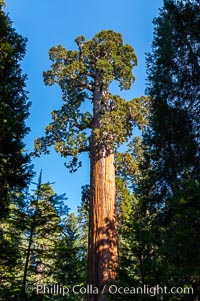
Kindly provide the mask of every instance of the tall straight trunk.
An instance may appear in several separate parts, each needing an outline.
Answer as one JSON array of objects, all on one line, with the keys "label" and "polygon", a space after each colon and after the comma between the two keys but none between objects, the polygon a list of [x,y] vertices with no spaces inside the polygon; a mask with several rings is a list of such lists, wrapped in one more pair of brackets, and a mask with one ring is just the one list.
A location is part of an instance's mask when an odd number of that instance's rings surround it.
[{"label": "tall straight trunk", "polygon": [[111,154],[106,157],[95,160],[93,156],[91,158],[92,175],[91,184],[91,196],[89,213],[90,217],[89,232],[89,267],[88,265],[90,279],[89,283],[94,287],[98,287],[100,294],[98,295],[90,295],[88,300],[96,301],[97,300],[105,300],[105,296],[101,293],[107,281],[115,279],[116,275],[116,269],[118,262],[118,245],[117,224],[116,215],[115,192],[115,181],[114,158],[114,154]]},{"label": "tall straight trunk", "polygon": [[[118,240],[116,210],[116,200],[115,177],[114,152],[109,150],[105,144],[106,143],[99,143],[98,138],[97,140],[94,133],[91,140],[91,190],[89,214],[89,253],[88,264],[89,284],[92,284],[92,288],[97,287],[99,291],[99,294],[92,294],[88,295],[88,300],[93,301],[102,301],[106,300],[105,294],[101,294],[104,289],[105,283],[116,278],[116,268],[118,265]],[[94,102],[94,116],[96,117],[94,121],[94,128],[99,128],[101,125],[99,110],[99,102],[101,98],[101,94],[100,97],[97,97]]]}]

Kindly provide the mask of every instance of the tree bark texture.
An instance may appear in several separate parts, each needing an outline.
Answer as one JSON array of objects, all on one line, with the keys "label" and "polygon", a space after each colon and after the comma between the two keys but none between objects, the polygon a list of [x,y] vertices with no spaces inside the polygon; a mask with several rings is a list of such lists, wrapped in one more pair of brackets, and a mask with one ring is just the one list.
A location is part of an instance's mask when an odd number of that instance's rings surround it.
[{"label": "tree bark texture", "polygon": [[[105,287],[106,282],[116,279],[116,269],[118,265],[118,233],[117,229],[116,206],[115,172],[114,159],[114,152],[107,148],[106,142],[100,143],[98,139],[96,139],[95,134],[93,134],[91,144],[91,190],[89,214],[89,246],[88,265],[89,283],[93,287],[97,287],[99,291],[99,294],[92,294],[88,295],[87,300],[94,301],[103,301],[107,299],[103,292]],[[99,128],[101,125],[101,121],[99,111],[98,101],[100,97],[96,97],[94,107],[95,124],[94,128]]]},{"label": "tree bark texture", "polygon": [[100,294],[98,295],[90,295],[89,300],[96,301],[105,300],[105,296],[101,293],[107,281],[115,279],[116,275],[116,271],[115,270],[118,264],[118,242],[116,213],[115,196],[115,182],[114,159],[114,154],[111,154],[107,157],[92,161],[92,177],[90,209],[89,252],[89,267],[90,283],[94,287],[98,287]]}]

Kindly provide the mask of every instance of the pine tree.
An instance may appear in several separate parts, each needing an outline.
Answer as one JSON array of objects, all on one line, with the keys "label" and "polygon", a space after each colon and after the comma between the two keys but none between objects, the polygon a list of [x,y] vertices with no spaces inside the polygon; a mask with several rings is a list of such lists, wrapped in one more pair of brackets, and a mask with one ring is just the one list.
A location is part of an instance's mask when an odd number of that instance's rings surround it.
[{"label": "pine tree", "polygon": [[0,280],[1,284],[0,295],[1,300],[16,300],[16,296],[19,292],[21,278],[20,269],[22,263],[21,256],[21,252],[19,247],[22,241],[23,235],[19,225],[19,219],[25,199],[25,191],[30,181],[32,173],[32,169],[29,163],[30,159],[29,155],[25,153],[25,146],[23,140],[28,131],[25,121],[28,116],[29,104],[27,100],[27,92],[24,90],[26,77],[22,72],[20,65],[20,61],[24,58],[26,41],[23,37],[16,32],[12,25],[11,21],[4,11],[5,2],[0,0],[0,217],[1,221],[0,228],[0,246],[1,252],[0,259],[1,263],[0,268]]},{"label": "pine tree", "polygon": [[[118,187],[121,191],[119,196],[123,206],[121,210],[123,215],[120,231],[121,239],[121,265],[119,282],[123,287],[127,282],[135,288],[144,284],[154,287],[158,282],[160,286],[193,287],[195,295],[155,296],[156,300],[199,300],[199,253],[200,247],[198,238],[200,225],[199,188],[199,104],[199,35],[198,31],[199,23],[199,3],[195,1],[164,1],[164,5],[160,12],[160,16],[154,20],[155,28],[152,54],[148,54],[148,94],[152,97],[149,125],[148,130],[143,133],[143,140],[141,145],[133,144],[125,154],[119,156],[120,161],[118,167]],[[115,300],[132,300],[130,296],[115,296]],[[135,300],[148,300],[153,297],[145,296],[134,296]]]},{"label": "pine tree", "polygon": [[0,4],[0,84],[0,165],[0,216],[6,214],[10,203],[20,201],[23,199],[22,193],[23,189],[27,187],[32,172],[29,163],[30,157],[25,152],[23,139],[28,132],[29,131],[25,123],[25,121],[28,115],[29,104],[27,101],[27,93],[24,89],[26,76],[22,74],[22,71],[20,67],[20,61],[23,59],[25,52],[26,39],[24,38],[15,31],[9,18],[5,13],[3,9],[3,1]]},{"label": "pine tree", "polygon": [[1,218],[0,230],[1,232],[1,242],[0,277],[0,300],[3,301],[9,300],[14,301],[20,293],[21,282],[22,276],[22,271],[21,273],[23,262],[23,252],[21,249],[21,245],[23,245],[23,233],[20,222],[21,222],[21,208],[18,208],[16,205],[12,204],[8,207],[9,211],[6,217]]},{"label": "pine tree", "polygon": [[[148,74],[148,93],[152,99],[152,105],[150,119],[150,126],[144,137],[144,143],[147,151],[143,165],[143,180],[140,184],[141,202],[144,219],[151,220],[148,233],[152,238],[152,243],[154,255],[154,266],[158,268],[153,272],[157,278],[151,281],[178,286],[190,285],[194,287],[196,296],[198,295],[199,278],[200,248],[199,242],[200,210],[199,201],[197,195],[199,191],[199,109],[200,83],[199,52],[199,33],[198,29],[200,25],[198,1],[166,0],[158,18],[154,20],[155,30],[152,51],[147,60]],[[171,300],[169,296],[165,296],[165,300]],[[183,295],[181,300],[185,300]]]},{"label": "pine tree", "polygon": [[[21,300],[24,301],[30,298],[34,298],[34,300],[40,300],[40,296],[36,293],[36,285],[44,285],[51,284],[54,280],[56,283],[56,279],[57,272],[55,267],[57,260],[62,260],[57,258],[57,242],[60,238],[63,229],[62,222],[62,218],[68,214],[68,207],[62,202],[66,199],[64,195],[59,196],[55,194],[50,184],[42,184],[41,173],[39,179],[35,193],[31,196],[26,208],[22,217],[23,224],[22,229],[24,232],[24,240],[21,247],[23,251],[22,257],[23,259],[23,272],[22,279]],[[31,295],[27,296],[26,290],[26,286],[30,286],[34,288]],[[41,290],[41,295],[44,294]]]},{"label": "pine tree", "polygon": [[[70,51],[61,46],[51,48],[49,55],[52,62],[51,70],[44,73],[44,78],[47,85],[59,84],[62,90],[64,103],[61,109],[52,112],[52,122],[46,129],[46,136],[37,140],[35,144],[36,152],[49,153],[48,147],[54,145],[55,150],[65,157],[70,156],[74,157],[69,165],[73,171],[79,167],[78,154],[86,151],[90,153],[91,179],[90,188],[91,186],[89,216],[89,283],[101,290],[105,282],[116,278],[116,268],[118,264],[118,240],[115,195],[115,173],[114,160],[115,150],[121,143],[125,142],[132,133],[133,126],[143,127],[147,110],[145,97],[134,99],[130,101],[126,101],[117,95],[112,95],[109,90],[110,84],[114,81],[118,82],[120,89],[129,89],[134,80],[132,69],[136,64],[137,60],[133,49],[130,45],[124,44],[121,34],[103,30],[97,34],[90,40],[86,41],[84,36],[77,37],[75,41],[79,47],[78,51]],[[89,296],[89,300],[105,300],[101,293],[99,296]]]},{"label": "pine tree", "polygon": [[77,217],[74,213],[70,213],[66,218],[63,225],[62,232],[57,243],[56,250],[57,259],[55,262],[56,277],[57,283],[61,284],[64,288],[66,286],[70,289],[70,293],[65,298],[65,300],[75,301],[76,300],[83,300],[83,294],[76,294],[72,293],[74,285],[82,287],[86,285],[86,268],[85,247],[82,240],[83,234],[80,228]]},{"label": "pine tree", "polygon": [[77,211],[78,224],[80,229],[81,235],[81,244],[84,251],[83,250],[84,255],[83,255],[87,263],[88,253],[88,240],[89,222],[89,210],[90,192],[90,185],[85,185],[81,187],[82,191],[81,202],[80,206],[78,206]]}]

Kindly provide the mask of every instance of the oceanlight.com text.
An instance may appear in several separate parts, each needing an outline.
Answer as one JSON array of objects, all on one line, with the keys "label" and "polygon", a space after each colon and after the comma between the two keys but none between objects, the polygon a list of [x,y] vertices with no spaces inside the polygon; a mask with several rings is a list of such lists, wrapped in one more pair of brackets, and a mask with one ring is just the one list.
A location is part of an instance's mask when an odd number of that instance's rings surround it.
[{"label": "oceanlight.com text", "polygon": [[193,294],[193,288],[191,287],[177,287],[167,288],[167,286],[162,287],[158,285],[154,286],[144,285],[140,287],[118,287],[115,285],[110,285],[108,289],[108,292],[111,294],[131,295],[147,295],[151,296],[168,294],[177,295],[175,294],[181,295],[183,294],[188,295]]},{"label": "oceanlight.com text", "polygon": [[167,294],[176,295],[193,295],[193,287],[175,287],[169,288],[166,286],[155,285],[155,286],[144,285],[139,287],[118,286],[113,284],[111,285],[104,285],[102,289],[100,289],[97,287],[90,285],[82,286],[84,285],[64,286],[57,284],[38,284],[34,286],[26,286],[26,293],[31,294],[29,293],[35,292],[36,294],[49,295],[64,296],[72,294],[74,295],[97,294],[105,294],[103,293],[114,295],[148,295],[153,297],[157,295],[163,295]]}]

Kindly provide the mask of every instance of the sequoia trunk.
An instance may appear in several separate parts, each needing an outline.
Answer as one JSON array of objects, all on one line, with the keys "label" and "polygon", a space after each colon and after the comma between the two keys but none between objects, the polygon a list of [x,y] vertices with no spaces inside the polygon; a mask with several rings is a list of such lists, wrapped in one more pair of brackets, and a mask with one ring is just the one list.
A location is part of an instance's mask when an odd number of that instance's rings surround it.
[{"label": "sequoia trunk", "polygon": [[[102,301],[106,300],[105,294],[106,290],[105,283],[116,278],[116,268],[118,265],[118,236],[117,229],[116,206],[115,172],[114,159],[114,152],[108,146],[105,138],[104,142],[100,142],[93,132],[91,143],[91,190],[89,214],[89,258],[88,262],[89,284],[98,288],[99,294],[89,294],[87,300],[94,301]],[[94,106],[95,114],[94,128],[101,128],[101,120],[99,112],[99,100],[101,99],[101,95],[97,95]]]},{"label": "sequoia trunk", "polygon": [[[116,213],[115,196],[115,179],[114,158],[114,154],[111,154],[106,157],[100,158],[96,160],[93,155],[91,158],[92,175],[91,180],[91,189],[90,212],[89,239],[89,273],[90,283],[94,287],[98,287],[100,293],[104,288],[105,283],[109,280],[115,279],[116,275],[116,269],[118,261],[118,246]],[[105,300],[105,296],[101,293],[98,295],[93,294],[89,296],[88,300],[96,301],[97,300]]]}]

